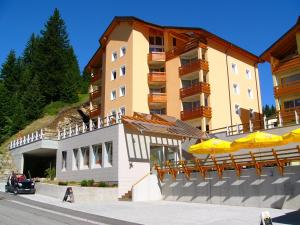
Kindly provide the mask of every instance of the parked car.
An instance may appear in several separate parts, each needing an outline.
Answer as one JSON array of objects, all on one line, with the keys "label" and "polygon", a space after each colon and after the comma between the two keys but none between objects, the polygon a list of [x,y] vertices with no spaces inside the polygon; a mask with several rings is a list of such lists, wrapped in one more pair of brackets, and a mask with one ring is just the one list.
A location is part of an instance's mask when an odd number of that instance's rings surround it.
[{"label": "parked car", "polygon": [[7,183],[5,186],[5,190],[6,192],[10,192],[16,194],[20,194],[24,193],[29,194],[35,194],[36,189],[35,188],[35,182],[31,179],[27,179],[25,175],[23,174],[12,174],[8,177],[7,182]]}]

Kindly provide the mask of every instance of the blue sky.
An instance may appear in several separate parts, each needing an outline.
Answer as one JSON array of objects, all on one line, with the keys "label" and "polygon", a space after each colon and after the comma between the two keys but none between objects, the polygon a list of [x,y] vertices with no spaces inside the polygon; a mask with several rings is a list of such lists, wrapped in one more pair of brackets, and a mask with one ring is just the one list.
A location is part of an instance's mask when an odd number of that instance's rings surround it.
[{"label": "blue sky", "polygon": [[[99,45],[97,41],[114,16],[136,16],[147,21],[163,25],[184,26],[201,27],[255,54],[259,55],[292,26],[296,23],[297,18],[300,14],[300,0],[292,0],[279,1],[273,0],[262,0],[244,1],[240,0],[212,1],[188,0],[190,1],[168,0],[161,1],[125,0],[104,1],[96,0],[45,0],[41,1],[35,0],[18,1],[14,0],[0,0],[0,64],[2,65],[11,48],[15,50],[17,55],[21,54],[32,32],[38,34],[53,11],[57,7],[66,23],[71,43],[75,50],[81,69],[85,66]],[[269,63],[259,65],[263,104],[274,104],[272,80]]]}]

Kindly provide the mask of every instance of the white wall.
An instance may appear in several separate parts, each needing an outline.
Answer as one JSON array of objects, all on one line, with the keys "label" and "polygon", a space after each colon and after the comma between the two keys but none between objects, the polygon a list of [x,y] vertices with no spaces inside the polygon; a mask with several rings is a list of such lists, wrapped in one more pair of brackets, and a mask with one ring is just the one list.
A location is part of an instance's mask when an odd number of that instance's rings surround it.
[{"label": "white wall", "polygon": [[133,186],[132,191],[132,201],[153,201],[160,200],[162,199],[162,195],[159,181],[156,174],[152,174],[145,177],[145,178],[135,185]]}]

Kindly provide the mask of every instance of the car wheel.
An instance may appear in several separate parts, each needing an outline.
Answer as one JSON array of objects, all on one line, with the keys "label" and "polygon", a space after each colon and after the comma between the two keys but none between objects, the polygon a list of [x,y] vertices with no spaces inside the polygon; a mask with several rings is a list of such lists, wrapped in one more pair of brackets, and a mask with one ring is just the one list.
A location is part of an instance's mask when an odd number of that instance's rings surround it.
[{"label": "car wheel", "polygon": [[18,190],[16,189],[14,189],[14,195],[17,195],[18,194]]}]

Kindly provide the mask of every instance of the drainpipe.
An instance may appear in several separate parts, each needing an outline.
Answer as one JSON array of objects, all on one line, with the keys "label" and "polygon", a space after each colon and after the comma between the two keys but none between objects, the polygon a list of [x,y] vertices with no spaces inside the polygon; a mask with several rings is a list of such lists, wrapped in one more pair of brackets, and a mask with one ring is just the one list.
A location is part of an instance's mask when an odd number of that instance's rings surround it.
[{"label": "drainpipe", "polygon": [[226,62],[227,78],[228,87],[229,95],[229,102],[230,114],[230,118],[231,126],[233,126],[232,117],[232,111],[231,96],[231,91],[230,84],[229,75],[228,60],[228,55],[227,53],[229,49],[228,47],[225,52],[226,56]]},{"label": "drainpipe", "polygon": [[254,63],[255,80],[256,88],[257,100],[258,106],[259,120],[260,121],[261,121],[261,117],[260,104],[260,100],[258,91],[258,87],[257,76],[256,70],[258,67],[257,68],[258,63],[256,63],[258,62]]}]

